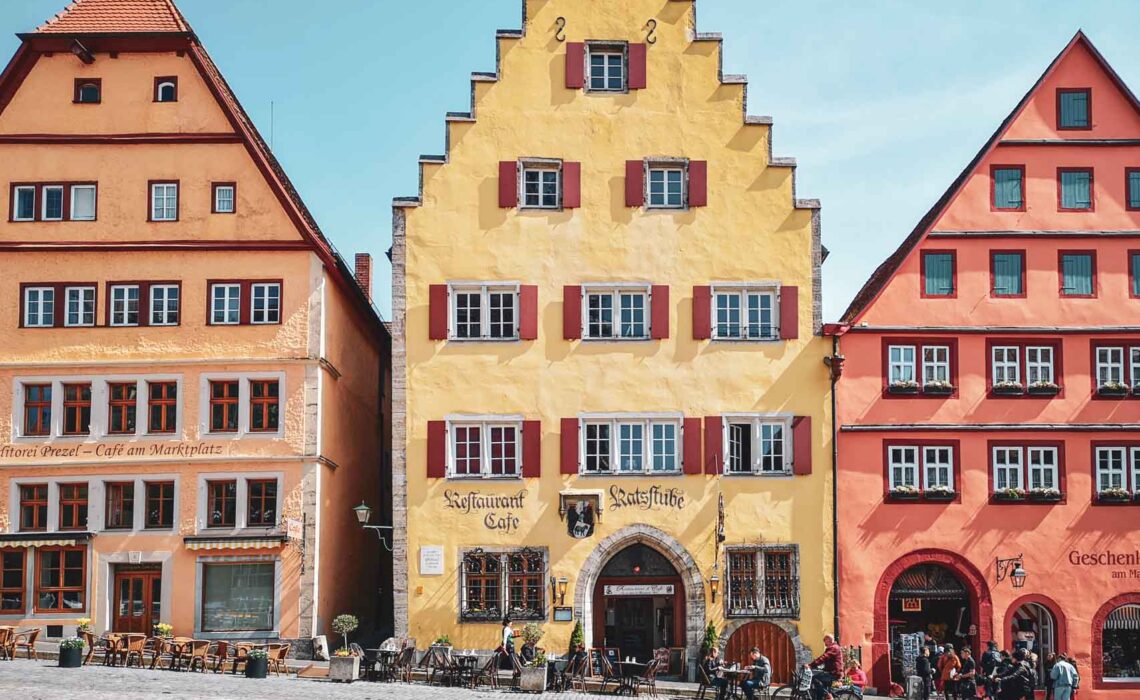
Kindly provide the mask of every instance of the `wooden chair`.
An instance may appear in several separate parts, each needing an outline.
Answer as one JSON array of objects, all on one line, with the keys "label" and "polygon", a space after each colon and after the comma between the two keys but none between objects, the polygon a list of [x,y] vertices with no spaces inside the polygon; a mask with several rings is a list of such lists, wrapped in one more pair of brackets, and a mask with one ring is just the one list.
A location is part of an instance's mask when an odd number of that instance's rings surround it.
[{"label": "wooden chair", "polygon": [[218,641],[213,643],[207,648],[206,657],[206,663],[212,672],[217,673],[224,670],[224,666],[229,657],[230,643],[226,641]]},{"label": "wooden chair", "polygon": [[93,658],[97,651],[106,655],[106,645],[105,641],[97,637],[92,633],[84,630],[81,634],[87,650],[84,657],[83,664],[85,666],[89,664]]},{"label": "wooden chair", "polygon": [[277,676],[283,672],[288,675],[287,657],[291,647],[289,643],[269,645],[269,657],[268,661],[269,667]]},{"label": "wooden chair", "polygon": [[0,627],[0,659],[11,660],[14,652],[10,648],[13,632],[11,628],[5,627]]},{"label": "wooden chair", "polygon": [[193,672],[196,668],[205,673],[207,669],[207,653],[211,643],[207,640],[194,640],[189,643],[188,664],[188,671]]},{"label": "wooden chair", "polygon": [[697,700],[703,700],[705,696],[705,692],[711,689],[715,697],[717,690],[709,678],[703,663],[697,665],[698,671],[697,675],[698,681]]},{"label": "wooden chair", "polygon": [[602,683],[599,692],[604,694],[607,684],[614,683],[620,686],[621,678],[615,671],[607,656],[603,651],[600,655],[602,678]]},{"label": "wooden chair", "polygon": [[132,633],[123,635],[124,643],[122,650],[125,667],[130,667],[133,659],[140,669],[144,667],[144,657],[147,635],[139,633]]},{"label": "wooden chair", "polygon": [[393,663],[393,675],[403,682],[410,683],[412,680],[412,673],[415,667],[415,661],[416,651],[414,644],[411,646],[407,646],[403,648]]},{"label": "wooden chair", "polygon": [[486,662],[481,667],[477,666],[473,671],[470,678],[470,687],[473,689],[478,687],[481,682],[486,682],[488,687],[496,689],[499,687],[498,678],[498,670],[502,654],[499,652],[493,652]]},{"label": "wooden chair", "polygon": [[13,636],[10,643],[12,652],[10,657],[15,659],[15,655],[20,649],[24,650],[28,659],[38,660],[38,656],[35,649],[36,641],[40,633],[40,628],[34,628],[32,629],[17,633]]}]

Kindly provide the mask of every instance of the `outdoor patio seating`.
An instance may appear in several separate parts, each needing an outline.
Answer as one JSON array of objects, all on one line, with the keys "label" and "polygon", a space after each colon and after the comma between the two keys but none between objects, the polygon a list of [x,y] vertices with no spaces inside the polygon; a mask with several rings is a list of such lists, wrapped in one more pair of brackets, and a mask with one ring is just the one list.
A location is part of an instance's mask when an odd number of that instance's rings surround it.
[{"label": "outdoor patio seating", "polygon": [[269,644],[267,648],[269,669],[279,676],[283,671],[288,676],[288,670],[286,662],[287,656],[291,647],[289,643]]},{"label": "outdoor patio seating", "polygon": [[612,683],[619,686],[621,682],[621,676],[616,672],[605,653],[600,653],[600,663],[602,675],[602,680],[601,687],[599,692],[604,693],[608,684]]},{"label": "outdoor patio seating", "polygon": [[394,677],[404,682],[410,683],[412,679],[412,673],[415,667],[416,650],[413,642],[410,646],[405,646],[400,652],[393,663],[393,673]]},{"label": "outdoor patio seating", "polygon": [[83,665],[88,665],[94,657],[96,653],[106,654],[106,644],[104,640],[95,636],[94,634],[88,631],[83,631],[80,634],[84,641],[86,652],[84,656]]},{"label": "outdoor patio seating", "polygon": [[585,680],[589,667],[589,658],[582,658],[576,663],[572,661],[566,672],[568,679],[568,687],[570,691],[579,690],[585,693],[587,689]]},{"label": "outdoor patio seating", "polygon": [[499,652],[494,652],[482,666],[477,666],[470,675],[469,680],[470,687],[474,689],[484,682],[491,688],[498,688],[498,670],[501,660],[502,654]]},{"label": "outdoor patio seating", "polygon": [[206,663],[212,672],[217,673],[224,670],[224,666],[229,658],[230,647],[230,643],[226,641],[213,642],[207,649],[206,656]]},{"label": "outdoor patio seating", "polygon": [[137,664],[139,668],[144,668],[144,657],[147,635],[139,633],[129,633],[122,636],[123,644],[120,651],[123,657],[124,666],[130,667],[133,660]]},{"label": "outdoor patio seating", "polygon": [[206,659],[208,650],[210,646],[210,642],[206,640],[191,640],[185,647],[186,650],[183,657],[187,664],[188,671],[192,672],[197,669],[204,673],[207,669]]},{"label": "outdoor patio seating", "polygon": [[9,627],[0,627],[0,659],[12,660],[14,652],[11,646],[14,634],[14,630]]},{"label": "outdoor patio seating", "polygon": [[38,660],[38,656],[36,652],[36,642],[41,630],[38,628],[33,628],[22,632],[18,632],[12,637],[11,646],[11,658],[14,659],[17,652],[22,649],[24,650],[28,659],[33,659]]}]

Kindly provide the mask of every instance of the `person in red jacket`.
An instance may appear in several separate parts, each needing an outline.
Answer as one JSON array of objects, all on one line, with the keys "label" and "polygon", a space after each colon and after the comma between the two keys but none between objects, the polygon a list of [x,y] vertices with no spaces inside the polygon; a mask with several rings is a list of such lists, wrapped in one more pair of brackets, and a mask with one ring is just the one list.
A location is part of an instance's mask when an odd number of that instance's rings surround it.
[{"label": "person in red jacket", "polygon": [[819,669],[812,675],[812,695],[815,700],[827,700],[831,698],[830,689],[833,682],[841,678],[843,673],[843,654],[842,649],[832,635],[824,635],[823,640],[825,648],[824,653],[810,663],[810,667]]}]

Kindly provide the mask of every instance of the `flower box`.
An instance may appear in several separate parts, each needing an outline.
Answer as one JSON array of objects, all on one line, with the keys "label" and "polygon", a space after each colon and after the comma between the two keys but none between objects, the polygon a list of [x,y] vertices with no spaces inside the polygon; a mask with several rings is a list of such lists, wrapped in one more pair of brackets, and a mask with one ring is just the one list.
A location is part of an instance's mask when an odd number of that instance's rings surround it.
[{"label": "flower box", "polygon": [[888,393],[898,395],[913,395],[919,393],[920,387],[917,382],[910,381],[908,382],[897,382],[889,384],[887,389]]},{"label": "flower box", "polygon": [[1061,389],[1059,385],[1049,382],[1031,384],[1027,390],[1027,394],[1038,396],[1054,396],[1059,394]]},{"label": "flower box", "polygon": [[954,500],[957,496],[956,491],[947,489],[928,489],[924,495],[926,500],[933,501],[949,501]]},{"label": "flower box", "polygon": [[1112,489],[1099,492],[1097,495],[1097,501],[1100,503],[1128,503],[1132,502],[1132,495],[1128,492],[1121,489]]},{"label": "flower box", "polygon": [[1104,397],[1126,397],[1129,393],[1129,389],[1126,385],[1114,382],[1102,384],[1097,387],[1097,395]]},{"label": "flower box", "polygon": [[1028,493],[1028,499],[1035,502],[1059,502],[1062,498],[1062,493],[1055,489],[1031,489]]},{"label": "flower box", "polygon": [[1027,495],[1025,491],[1018,489],[1004,489],[994,492],[992,497],[994,501],[1003,502],[1017,502],[1026,501]]},{"label": "flower box", "polygon": [[356,656],[334,656],[330,657],[329,678],[333,681],[351,683],[359,678],[360,664],[360,657]]},{"label": "flower box", "polygon": [[925,395],[936,395],[943,396],[950,395],[954,392],[955,388],[952,384],[946,383],[929,383],[924,385],[922,390]]},{"label": "flower box", "polygon": [[1001,382],[1003,383],[993,384],[992,391],[993,395],[1010,396],[1014,396],[1024,394],[1024,388],[1022,384],[1015,382]]},{"label": "flower box", "polygon": [[896,489],[888,492],[888,497],[890,500],[905,501],[916,501],[920,499],[920,494],[917,490],[907,489]]}]

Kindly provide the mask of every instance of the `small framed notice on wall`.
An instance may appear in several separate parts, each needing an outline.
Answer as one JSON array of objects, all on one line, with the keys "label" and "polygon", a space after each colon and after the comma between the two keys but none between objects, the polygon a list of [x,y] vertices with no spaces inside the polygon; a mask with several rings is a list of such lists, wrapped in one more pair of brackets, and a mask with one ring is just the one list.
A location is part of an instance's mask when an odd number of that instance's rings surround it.
[{"label": "small framed notice on wall", "polygon": [[902,610],[905,612],[922,612],[922,598],[902,598]]},{"label": "small framed notice on wall", "polygon": [[569,622],[573,621],[573,607],[564,607],[554,606],[553,621],[558,622]]},{"label": "small framed notice on wall", "polygon": [[434,575],[443,575],[443,546],[422,546],[420,549],[420,562],[419,564],[420,574],[425,576]]}]

